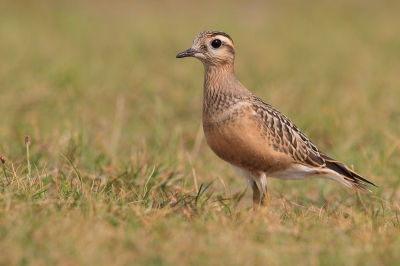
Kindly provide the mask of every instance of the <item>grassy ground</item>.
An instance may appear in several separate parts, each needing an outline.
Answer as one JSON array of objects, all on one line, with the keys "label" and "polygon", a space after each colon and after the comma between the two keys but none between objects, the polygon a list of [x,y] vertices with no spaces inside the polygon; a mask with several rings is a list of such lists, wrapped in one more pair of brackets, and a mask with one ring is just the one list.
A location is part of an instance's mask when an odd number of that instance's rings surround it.
[{"label": "grassy ground", "polygon": [[[0,153],[7,161],[0,165],[0,265],[293,265],[400,265],[400,259],[400,187],[400,105],[400,30],[399,1],[256,1],[251,4],[240,1],[203,1],[191,4],[175,1],[132,3],[128,1],[1,1],[0,9]],[[266,213],[254,214],[251,210],[251,195],[242,179],[212,153],[203,139],[201,122],[203,68],[197,60],[175,60],[176,54],[190,47],[194,35],[206,29],[227,31],[234,39],[237,51],[236,73],[239,78],[250,90],[285,113],[326,153],[345,162],[379,186],[371,195],[361,195],[332,181],[310,180],[304,182],[269,180],[272,201]],[[31,135],[31,144],[24,144],[25,134]]]}]

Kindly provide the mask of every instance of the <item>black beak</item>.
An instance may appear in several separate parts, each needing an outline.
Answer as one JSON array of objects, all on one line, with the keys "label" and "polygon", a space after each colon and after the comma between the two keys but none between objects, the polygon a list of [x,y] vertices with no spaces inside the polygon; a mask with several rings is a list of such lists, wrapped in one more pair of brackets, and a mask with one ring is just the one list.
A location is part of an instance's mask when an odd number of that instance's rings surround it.
[{"label": "black beak", "polygon": [[190,57],[196,54],[197,53],[199,52],[191,48],[188,49],[180,53],[175,57],[178,58]]}]

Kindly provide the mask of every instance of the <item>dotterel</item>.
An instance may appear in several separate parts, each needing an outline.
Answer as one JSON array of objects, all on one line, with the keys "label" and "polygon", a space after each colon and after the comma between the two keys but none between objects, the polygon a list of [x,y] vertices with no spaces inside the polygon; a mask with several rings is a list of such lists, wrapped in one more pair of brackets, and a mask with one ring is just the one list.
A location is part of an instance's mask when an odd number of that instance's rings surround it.
[{"label": "dotterel", "polygon": [[234,72],[235,50],[232,39],[228,34],[218,31],[204,31],[195,37],[192,47],[176,56],[177,58],[194,57],[202,62],[205,70],[204,83],[203,115],[202,120],[205,137],[209,146],[218,157],[231,164],[240,175],[245,177],[249,186],[253,189],[253,202],[255,207],[265,204],[267,189],[267,177],[298,180],[308,178],[319,178],[332,179],[350,187],[354,186],[365,191],[369,191],[364,183],[375,185],[352,170],[342,163],[329,157],[318,149],[289,119],[275,108],[254,95],[243,86],[237,79]]}]

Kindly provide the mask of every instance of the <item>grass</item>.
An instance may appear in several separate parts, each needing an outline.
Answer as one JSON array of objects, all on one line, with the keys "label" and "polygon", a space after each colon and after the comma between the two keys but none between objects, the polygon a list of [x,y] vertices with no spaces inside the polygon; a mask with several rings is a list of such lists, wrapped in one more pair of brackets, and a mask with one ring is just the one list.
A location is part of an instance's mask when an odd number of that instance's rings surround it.
[{"label": "grass", "polygon": [[[2,1],[0,7],[0,153],[5,160],[0,169],[0,265],[262,265],[396,265],[400,263],[399,203],[400,199],[400,114],[400,76],[399,1],[279,1],[244,3],[237,1],[204,1],[199,4],[183,4],[178,1],[132,3],[128,1],[41,1],[32,2],[20,1]],[[288,181],[268,180],[272,202],[265,213],[258,214],[251,211],[251,192],[246,190],[245,182],[211,152],[204,140],[201,127],[202,93],[202,65],[194,60],[176,60],[175,55],[189,47],[195,35],[206,28],[227,31],[234,40],[237,51],[236,72],[241,82],[253,92],[285,113],[326,153],[353,166],[355,170],[378,185],[370,196],[326,180]],[[26,135],[30,136],[30,144],[24,141]]]}]

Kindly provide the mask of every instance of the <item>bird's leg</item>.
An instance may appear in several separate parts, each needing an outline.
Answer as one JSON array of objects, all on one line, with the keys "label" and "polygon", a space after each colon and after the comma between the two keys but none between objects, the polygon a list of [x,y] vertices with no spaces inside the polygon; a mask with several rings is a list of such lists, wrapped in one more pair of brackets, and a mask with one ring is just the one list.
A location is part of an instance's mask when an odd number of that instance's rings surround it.
[{"label": "bird's leg", "polygon": [[265,188],[265,192],[261,189],[258,186],[256,182],[253,182],[252,188],[253,190],[253,205],[254,209],[259,209],[259,207],[264,207],[269,204],[270,200],[270,197],[268,191],[267,193],[267,188]]},{"label": "bird's leg", "polygon": [[267,189],[267,185],[266,184],[265,189],[264,191],[266,191],[262,193],[261,201],[261,205],[264,206],[265,206],[269,205],[270,201],[270,196]]},{"label": "bird's leg", "polygon": [[253,204],[255,209],[258,208],[259,205],[261,205],[261,193],[256,182],[253,182],[252,188],[253,190]]}]

